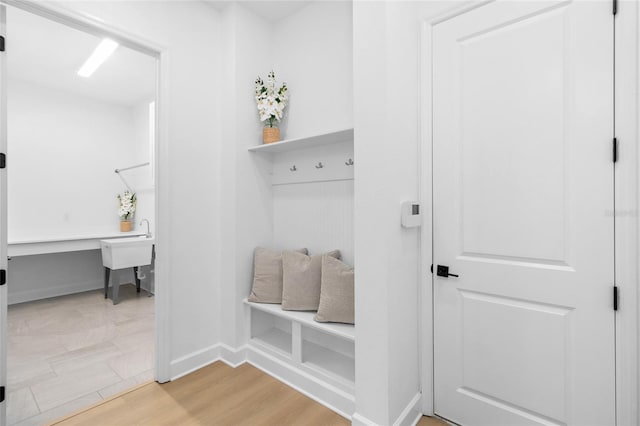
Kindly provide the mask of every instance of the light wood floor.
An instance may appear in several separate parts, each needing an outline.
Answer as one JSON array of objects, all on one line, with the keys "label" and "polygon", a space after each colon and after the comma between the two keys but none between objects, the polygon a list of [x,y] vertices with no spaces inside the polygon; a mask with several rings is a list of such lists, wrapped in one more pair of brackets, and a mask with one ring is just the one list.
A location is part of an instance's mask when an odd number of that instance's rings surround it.
[{"label": "light wood floor", "polygon": [[[187,376],[166,384],[149,383],[86,410],[53,423],[61,426],[84,425],[90,426],[107,425],[111,426],[122,425],[255,425],[350,425],[349,421],[247,363],[234,369],[221,362],[217,362]],[[419,424],[423,426],[439,426],[445,424],[437,420],[424,417]]]}]

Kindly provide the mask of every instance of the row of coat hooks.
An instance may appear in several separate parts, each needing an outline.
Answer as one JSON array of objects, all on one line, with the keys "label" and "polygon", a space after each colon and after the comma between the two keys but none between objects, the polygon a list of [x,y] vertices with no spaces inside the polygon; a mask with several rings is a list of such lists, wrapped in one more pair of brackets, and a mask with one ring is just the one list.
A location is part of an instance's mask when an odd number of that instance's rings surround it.
[{"label": "row of coat hooks", "polygon": [[[343,163],[347,166],[352,166],[355,164],[354,163],[351,157],[348,160]],[[325,167],[322,162],[318,162],[317,166],[316,164],[315,167],[317,169],[321,169]],[[295,164],[289,169],[292,172],[294,172],[298,170]]]}]

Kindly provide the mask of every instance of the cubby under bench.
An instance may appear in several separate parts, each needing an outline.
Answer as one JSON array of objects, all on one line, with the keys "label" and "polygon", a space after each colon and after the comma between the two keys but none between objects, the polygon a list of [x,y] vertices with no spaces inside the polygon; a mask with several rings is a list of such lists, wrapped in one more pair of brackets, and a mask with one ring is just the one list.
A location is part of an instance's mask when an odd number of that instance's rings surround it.
[{"label": "cubby under bench", "polygon": [[354,399],[355,365],[355,327],[349,324],[321,323],[314,320],[315,312],[283,311],[280,304],[251,303],[245,299],[244,302],[248,307],[250,317],[249,344],[249,359],[252,363],[348,418],[353,414],[355,408]]}]

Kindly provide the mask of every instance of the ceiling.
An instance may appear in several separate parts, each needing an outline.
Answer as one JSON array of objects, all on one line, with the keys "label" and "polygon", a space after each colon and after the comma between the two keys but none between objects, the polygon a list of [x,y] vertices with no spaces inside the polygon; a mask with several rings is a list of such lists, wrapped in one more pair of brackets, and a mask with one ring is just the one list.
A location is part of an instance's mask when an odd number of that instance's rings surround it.
[{"label": "ceiling", "polygon": [[[250,1],[244,0],[239,0],[238,2],[255,13],[268,21],[273,23],[278,21],[295,13],[311,3],[312,1],[295,0],[283,1],[259,0],[254,0]],[[234,1],[228,0],[206,0],[204,1],[219,10],[221,10]]]},{"label": "ceiling", "polygon": [[111,57],[88,78],[78,76],[77,71],[99,43],[101,38],[14,8],[7,8],[7,66],[9,86],[12,79],[21,80],[38,85],[66,91],[99,100],[131,106],[153,99],[155,95],[157,62],[155,58],[122,46],[118,47]]},{"label": "ceiling", "polygon": [[[155,58],[126,47],[120,46],[108,60],[89,78],[84,78],[77,75],[77,71],[102,39],[95,36],[67,26],[15,8],[7,8],[7,67],[9,83],[13,80],[19,80],[100,100],[130,106],[155,98],[157,63]],[[282,1],[258,0],[247,1],[239,0],[242,5],[268,21],[274,23],[297,12],[312,2],[299,0]],[[203,0],[220,11],[233,1],[229,0]]]}]

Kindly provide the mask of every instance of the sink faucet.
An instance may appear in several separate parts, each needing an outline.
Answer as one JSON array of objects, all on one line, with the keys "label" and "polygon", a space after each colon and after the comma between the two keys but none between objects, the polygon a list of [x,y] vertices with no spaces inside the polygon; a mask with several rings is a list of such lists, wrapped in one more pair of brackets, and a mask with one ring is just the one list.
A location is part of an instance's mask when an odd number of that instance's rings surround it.
[{"label": "sink faucet", "polygon": [[146,222],[147,227],[147,231],[145,235],[146,238],[151,238],[152,235],[150,231],[150,224],[148,220],[146,219],[142,219],[140,223],[140,226],[142,226],[143,222]]}]

